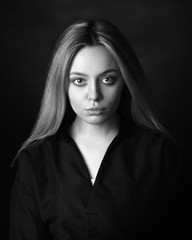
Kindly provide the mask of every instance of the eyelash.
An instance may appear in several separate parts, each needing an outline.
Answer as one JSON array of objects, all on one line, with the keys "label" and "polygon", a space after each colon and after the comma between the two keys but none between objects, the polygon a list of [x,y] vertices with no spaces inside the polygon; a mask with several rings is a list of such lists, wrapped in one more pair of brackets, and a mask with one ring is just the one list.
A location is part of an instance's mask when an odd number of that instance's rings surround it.
[{"label": "eyelash", "polygon": [[[116,77],[109,76],[105,76],[107,77],[103,77],[102,80],[102,82],[106,85],[113,85],[114,84],[116,79],[114,78]],[[77,86],[85,86],[86,84],[86,80],[85,80],[81,78],[74,78],[76,79],[72,79],[72,82]],[[103,82],[103,81],[107,79],[107,80],[110,79],[112,80],[108,82],[109,83]],[[78,79],[79,80],[83,81],[82,85],[81,83],[77,83]]]},{"label": "eyelash", "polygon": [[76,78],[72,80],[73,83],[78,86],[84,86],[85,84],[86,83],[80,84],[76,83],[76,81],[80,80],[85,82],[85,80],[81,78]]},{"label": "eyelash", "polygon": [[108,79],[106,80],[110,79],[112,79],[108,81],[110,82],[106,83],[105,84],[109,85],[113,85],[114,84],[116,79],[114,78],[116,77],[108,76],[106,77],[104,77],[103,80]]}]

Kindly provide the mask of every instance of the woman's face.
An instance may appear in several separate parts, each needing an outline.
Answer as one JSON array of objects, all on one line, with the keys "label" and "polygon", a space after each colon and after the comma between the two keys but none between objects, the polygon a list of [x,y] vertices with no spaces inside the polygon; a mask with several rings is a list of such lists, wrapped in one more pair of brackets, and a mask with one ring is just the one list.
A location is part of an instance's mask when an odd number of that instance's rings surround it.
[{"label": "woman's face", "polygon": [[101,46],[89,46],[85,47],[78,52],[74,58],[69,72],[69,76],[68,95],[71,106],[74,111],[79,119],[87,123],[92,124],[100,124],[109,120],[114,117],[120,101],[121,96],[121,92],[123,88],[124,84],[120,71],[116,63],[113,58],[105,47],[100,45]]}]

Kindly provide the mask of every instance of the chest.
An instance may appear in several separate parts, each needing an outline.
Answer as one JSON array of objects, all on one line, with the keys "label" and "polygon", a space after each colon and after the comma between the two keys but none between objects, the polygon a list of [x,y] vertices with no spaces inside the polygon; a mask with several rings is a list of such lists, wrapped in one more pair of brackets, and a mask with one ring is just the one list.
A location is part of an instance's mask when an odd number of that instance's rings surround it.
[{"label": "chest", "polygon": [[[128,229],[138,232],[138,218],[141,222],[141,227],[144,227],[145,222],[147,225],[146,217],[151,212],[151,208],[156,199],[160,199],[157,193],[160,173],[157,170],[158,157],[160,154],[156,151],[149,153],[148,148],[141,151],[133,151],[133,146],[131,146],[125,141],[119,141],[117,138],[116,141],[105,143],[101,141],[95,144],[87,143],[87,147],[80,142],[75,147],[73,141],[68,142],[60,148],[60,156],[55,159],[56,164],[54,170],[57,174],[56,175],[54,191],[59,188],[56,194],[51,194],[51,197],[56,196],[54,200],[54,207],[49,219],[50,225],[49,227],[54,239],[67,239],[74,235],[73,239],[86,239],[85,234],[92,232],[94,236],[98,236],[104,239],[111,239],[116,235],[115,239],[119,239],[119,233]],[[52,205],[52,201],[47,205],[47,197],[50,193],[45,185],[45,192],[49,194],[45,194],[46,200],[41,202],[41,206],[49,212]],[[97,180],[93,186],[91,186],[87,170],[85,164],[92,175],[97,174]],[[61,233],[62,237],[58,238],[54,234]],[[82,161],[82,155],[84,159],[84,164]],[[39,192],[42,194],[42,187]],[[79,151],[76,150],[78,145]]]},{"label": "chest", "polygon": [[78,148],[83,158],[85,164],[89,172],[91,178],[95,179],[98,172],[101,164],[109,147],[109,146],[112,141],[112,139],[104,139],[106,140],[94,141],[81,141],[77,140],[75,141]]},{"label": "chest", "polygon": [[[103,239],[113,239],[107,234],[118,235],[115,239],[119,239],[119,233],[124,230],[131,229],[135,226],[138,228],[137,220],[143,217],[142,224],[146,222],[146,218],[149,214],[150,208],[156,195],[157,187],[156,182],[159,174],[150,171],[146,174],[145,170],[147,166],[139,167],[136,175],[132,172],[130,163],[131,159],[130,151],[126,151],[128,150],[123,146],[116,150],[111,147],[107,149],[103,147],[103,151],[98,151],[96,146],[93,151],[90,146],[84,157],[85,164],[82,165],[82,159],[76,148],[73,153],[71,148],[65,150],[65,155],[69,157],[63,162],[62,175],[63,176],[60,186],[62,186],[57,196],[54,213],[51,217],[55,217],[51,224],[52,233],[58,232],[54,229],[60,224],[56,224],[58,221],[62,223],[64,233],[74,235],[74,231],[77,232],[77,239],[82,239],[78,236],[84,233],[78,230],[86,228],[84,232],[91,231],[95,234],[102,234]],[[90,171],[90,174],[97,174],[97,180],[92,187],[85,171],[85,165],[86,163]],[[96,159],[90,153],[96,153]],[[79,145],[79,149],[83,152],[83,148]],[[135,181],[138,176],[139,171],[139,181]],[[97,173],[100,163],[102,165]],[[124,154],[121,154],[123,149]],[[100,159],[104,157],[102,161]]]}]

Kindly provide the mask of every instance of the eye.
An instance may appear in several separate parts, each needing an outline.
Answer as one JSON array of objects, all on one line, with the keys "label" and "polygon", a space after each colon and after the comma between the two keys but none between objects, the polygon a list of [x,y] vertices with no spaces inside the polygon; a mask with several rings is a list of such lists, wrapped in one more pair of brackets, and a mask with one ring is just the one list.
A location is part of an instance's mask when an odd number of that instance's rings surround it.
[{"label": "eye", "polygon": [[115,78],[110,76],[108,77],[104,77],[102,81],[106,84],[111,85],[115,83]]},{"label": "eye", "polygon": [[81,78],[76,78],[71,81],[76,85],[81,86],[82,86],[86,84],[85,80]]}]

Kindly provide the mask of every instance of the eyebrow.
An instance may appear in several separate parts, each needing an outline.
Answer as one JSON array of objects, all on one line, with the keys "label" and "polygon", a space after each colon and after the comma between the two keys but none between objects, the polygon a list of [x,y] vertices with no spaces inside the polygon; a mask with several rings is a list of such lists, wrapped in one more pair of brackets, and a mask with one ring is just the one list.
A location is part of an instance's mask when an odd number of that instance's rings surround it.
[{"label": "eyebrow", "polygon": [[[105,74],[113,72],[118,73],[120,73],[119,70],[115,69],[110,69],[106,70],[98,75],[102,76],[100,75],[105,75]],[[68,74],[70,75],[74,75],[85,76],[89,76],[87,74],[80,72],[74,71],[76,72],[72,72]]]}]

